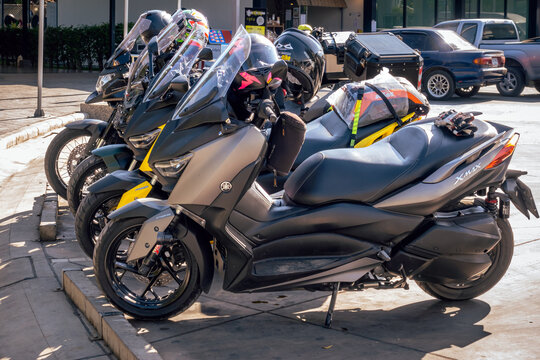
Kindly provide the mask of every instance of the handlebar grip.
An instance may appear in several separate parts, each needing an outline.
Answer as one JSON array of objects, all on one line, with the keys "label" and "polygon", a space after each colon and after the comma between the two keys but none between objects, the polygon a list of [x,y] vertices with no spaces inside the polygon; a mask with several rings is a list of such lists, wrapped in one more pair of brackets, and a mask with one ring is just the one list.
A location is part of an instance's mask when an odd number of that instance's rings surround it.
[{"label": "handlebar grip", "polygon": [[273,110],[273,104],[271,103],[265,103],[263,107],[263,113],[265,117],[273,123],[277,121],[277,117],[274,111]]}]

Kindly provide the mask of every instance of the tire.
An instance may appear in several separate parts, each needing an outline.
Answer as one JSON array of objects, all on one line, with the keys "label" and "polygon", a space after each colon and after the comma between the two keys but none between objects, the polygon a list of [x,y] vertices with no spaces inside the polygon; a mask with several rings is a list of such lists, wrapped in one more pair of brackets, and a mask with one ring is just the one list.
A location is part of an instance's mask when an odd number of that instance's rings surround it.
[{"label": "tire", "polygon": [[[86,151],[87,144],[91,137],[91,133],[84,130],[72,129],[66,128],[57,135],[55,137],[49,145],[46,152],[44,162],[45,173],[48,181],[51,186],[56,193],[66,200],[67,194],[67,184],[76,166],[85,158],[89,155]],[[63,162],[59,165],[59,160],[65,160],[65,165]]]},{"label": "tire", "polygon": [[[155,320],[166,319],[186,310],[194,303],[201,293],[199,278],[198,266],[191,252],[179,241],[173,243],[175,247],[165,245],[158,256],[158,261],[150,273],[157,274],[151,277],[154,284],[162,281],[160,285],[151,286],[151,290],[157,287],[153,301],[144,296],[149,292],[144,290],[150,283],[141,282],[145,277],[136,272],[142,260],[137,260],[129,264],[125,264],[125,251],[118,251],[120,246],[127,247],[130,243],[129,239],[137,233],[146,219],[141,217],[111,221],[106,225],[95,248],[93,260],[95,273],[98,284],[110,302],[117,308],[127,314],[141,320]],[[171,269],[171,263],[162,259],[171,254],[181,254],[177,257],[183,260],[182,264],[185,264],[185,277],[179,280],[181,284],[177,283],[171,274],[175,273],[178,277],[179,270]],[[131,290],[122,280],[128,274],[130,288],[139,281],[141,290],[139,295]],[[168,264],[169,268],[168,273],[171,278],[170,282],[164,281],[159,274],[168,267],[162,264]],[[174,292],[164,291],[163,284],[170,285],[172,281],[171,287],[179,286]],[[124,264],[122,268],[116,267],[120,264]],[[164,294],[161,302],[161,294]],[[124,269],[128,267],[131,271]]]},{"label": "tire", "polygon": [[453,95],[455,91],[455,84],[452,76],[447,71],[441,70],[436,70],[431,72],[424,78],[423,83],[424,90],[427,94],[427,97],[432,100],[446,100],[450,99]]},{"label": "tire", "polygon": [[73,215],[75,215],[82,200],[87,195],[87,187],[107,174],[107,168],[102,158],[92,155],[82,161],[75,169],[68,184],[67,193],[67,197],[69,208]]},{"label": "tire", "polygon": [[454,93],[461,97],[466,98],[468,98],[474,96],[479,92],[480,88],[480,86],[470,86],[472,87],[464,88],[456,88]]},{"label": "tire", "polygon": [[101,231],[105,226],[107,222],[107,217],[117,206],[123,194],[123,191],[111,191],[97,194],[90,193],[83,199],[75,216],[75,230],[76,238],[81,248],[88,257],[92,258],[97,240]]},{"label": "tire", "polygon": [[508,221],[498,218],[497,223],[501,232],[501,239],[497,245],[489,253],[492,258],[492,265],[483,276],[460,287],[419,281],[415,281],[423,291],[432,296],[441,300],[458,301],[472,299],[486,292],[498,283],[505,273],[510,265],[513,254],[514,243],[512,230]]},{"label": "tire", "polygon": [[536,81],[534,84],[535,89],[539,92],[540,92],[540,81]]},{"label": "tire", "polygon": [[522,93],[525,86],[525,81],[523,73],[519,68],[515,67],[508,67],[507,72],[503,81],[497,83],[497,89],[501,95],[506,96],[513,97],[518,96]]}]

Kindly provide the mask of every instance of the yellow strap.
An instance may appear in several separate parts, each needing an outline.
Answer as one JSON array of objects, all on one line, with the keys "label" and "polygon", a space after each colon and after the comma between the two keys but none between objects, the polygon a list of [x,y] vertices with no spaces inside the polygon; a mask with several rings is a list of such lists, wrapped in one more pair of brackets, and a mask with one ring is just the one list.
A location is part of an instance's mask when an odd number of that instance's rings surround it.
[{"label": "yellow strap", "polygon": [[350,147],[354,147],[356,141],[356,137],[358,126],[359,119],[361,106],[362,100],[358,99],[360,100],[357,100],[354,112],[353,125],[352,130],[352,134],[350,143]]}]

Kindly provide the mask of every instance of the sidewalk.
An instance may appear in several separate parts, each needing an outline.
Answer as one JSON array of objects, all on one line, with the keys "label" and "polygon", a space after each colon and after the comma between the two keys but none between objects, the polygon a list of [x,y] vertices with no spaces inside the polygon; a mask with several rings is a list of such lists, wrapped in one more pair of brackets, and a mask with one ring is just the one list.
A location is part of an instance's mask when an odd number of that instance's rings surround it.
[{"label": "sidewalk", "polygon": [[50,140],[36,139],[13,149],[2,150],[0,160],[4,162],[8,159],[18,159],[24,164],[24,168],[11,168],[11,170],[21,170],[0,182],[0,323],[0,359],[109,359],[110,351],[102,341],[96,340],[92,328],[62,291],[59,274],[54,271],[55,257],[70,257],[66,247],[62,252],[54,253],[62,242],[46,243],[39,242],[39,232],[40,212],[47,183],[43,171],[43,161],[41,157],[25,162],[29,150],[41,151]]},{"label": "sidewalk", "polygon": [[45,117],[33,118],[37,105],[37,73],[0,73],[0,139],[18,131],[23,127],[35,124],[51,118],[75,113],[79,111],[80,105],[95,88],[95,85],[99,72],[71,72],[67,73],[44,73],[43,102],[42,106],[45,112]]}]

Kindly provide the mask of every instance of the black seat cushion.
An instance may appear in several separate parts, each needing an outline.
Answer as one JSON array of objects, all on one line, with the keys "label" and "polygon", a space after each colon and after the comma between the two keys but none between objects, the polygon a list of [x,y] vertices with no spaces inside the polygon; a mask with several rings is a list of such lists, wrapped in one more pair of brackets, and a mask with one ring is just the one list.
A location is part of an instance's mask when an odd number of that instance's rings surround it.
[{"label": "black seat cushion", "polygon": [[339,201],[372,202],[393,191],[424,177],[444,164],[477,144],[495,136],[497,132],[492,126],[482,121],[474,120],[478,130],[471,138],[458,138],[437,127],[432,123],[410,124],[392,135],[366,148],[354,149],[339,149],[324,151],[314,154],[301,164],[284,184],[285,196],[294,203],[306,205],[314,205]]}]

